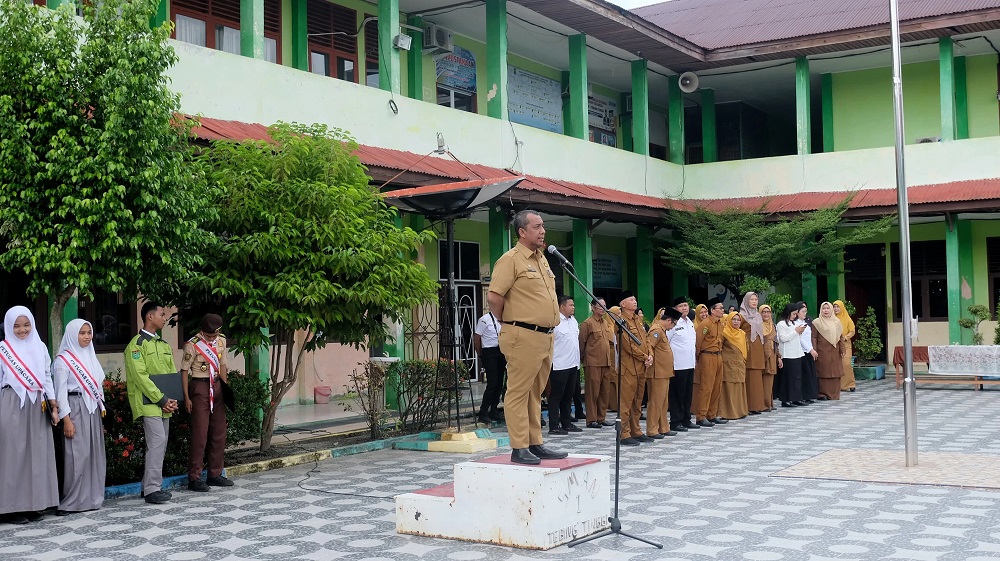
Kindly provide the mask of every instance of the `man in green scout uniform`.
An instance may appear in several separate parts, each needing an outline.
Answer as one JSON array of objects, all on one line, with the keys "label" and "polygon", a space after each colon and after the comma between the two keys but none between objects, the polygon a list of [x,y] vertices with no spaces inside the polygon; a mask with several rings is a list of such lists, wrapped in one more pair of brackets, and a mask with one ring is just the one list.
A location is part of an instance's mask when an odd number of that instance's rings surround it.
[{"label": "man in green scout uniform", "polygon": [[[184,376],[184,396],[186,409],[191,415],[191,433],[188,470],[189,490],[202,492],[209,491],[209,486],[228,487],[234,484],[222,475],[226,440],[226,406],[223,399],[223,383],[228,383],[228,368],[226,360],[226,340],[220,333],[223,322],[222,317],[216,314],[205,314],[200,323],[200,333],[185,343],[180,373]],[[208,467],[207,481],[200,480],[206,454]]]},{"label": "man in green scout uniform", "polygon": [[156,332],[165,326],[167,318],[165,309],[156,302],[147,302],[140,308],[143,327],[127,346],[125,352],[126,381],[129,401],[134,420],[142,419],[146,443],[145,464],[142,486],[142,493],[147,503],[161,504],[170,500],[172,494],[162,489],[162,474],[171,414],[179,409],[177,401],[166,397],[150,379],[151,375],[178,373],[173,358],[172,348]]}]

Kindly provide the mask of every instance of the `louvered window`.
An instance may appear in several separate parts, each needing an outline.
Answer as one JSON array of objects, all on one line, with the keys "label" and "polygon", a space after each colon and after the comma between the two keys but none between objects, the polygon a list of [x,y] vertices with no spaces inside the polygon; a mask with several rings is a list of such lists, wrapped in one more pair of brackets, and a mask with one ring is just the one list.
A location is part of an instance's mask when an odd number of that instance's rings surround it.
[{"label": "louvered window", "polygon": [[987,267],[989,282],[989,288],[990,300],[989,304],[991,311],[995,314],[998,310],[997,306],[1000,301],[1000,237],[986,237],[987,257]]},{"label": "louvered window", "polygon": [[[911,242],[910,260],[911,268],[913,313],[922,321],[946,321],[948,316],[948,299],[946,247],[944,240],[933,240],[931,241]],[[902,314],[901,295],[902,287],[900,279],[899,244],[894,242],[889,246],[893,280],[893,311],[895,321],[900,321]]]},{"label": "louvered window", "polygon": [[[364,44],[366,68],[366,84],[369,86],[379,88],[379,39],[378,24],[377,20],[371,20],[365,25],[364,32]],[[365,18],[374,17],[366,13]]]},{"label": "louvered window", "polygon": [[323,0],[307,0],[307,27],[310,56],[310,72],[354,82],[358,82],[358,71],[357,11]]},{"label": "louvered window", "polygon": [[[175,24],[174,37],[178,40],[235,54],[241,54],[240,19],[240,0],[172,0],[170,4],[171,10],[171,17]],[[271,62],[279,63],[281,59],[280,47],[281,15],[281,0],[264,0],[264,43],[265,59]]]}]

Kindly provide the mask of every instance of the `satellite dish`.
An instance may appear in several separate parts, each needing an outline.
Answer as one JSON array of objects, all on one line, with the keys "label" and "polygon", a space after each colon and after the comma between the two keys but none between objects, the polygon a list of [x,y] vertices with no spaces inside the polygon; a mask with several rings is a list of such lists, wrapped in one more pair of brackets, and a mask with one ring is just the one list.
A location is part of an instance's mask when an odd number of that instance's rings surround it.
[{"label": "satellite dish", "polygon": [[678,77],[679,89],[684,93],[694,93],[699,87],[699,78],[694,72],[685,72]]}]

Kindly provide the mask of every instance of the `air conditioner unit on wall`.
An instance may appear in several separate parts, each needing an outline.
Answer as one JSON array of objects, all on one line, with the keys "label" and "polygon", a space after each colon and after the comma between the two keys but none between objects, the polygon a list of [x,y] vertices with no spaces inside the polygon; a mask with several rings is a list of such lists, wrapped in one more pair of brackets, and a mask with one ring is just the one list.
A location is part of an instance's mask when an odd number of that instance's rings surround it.
[{"label": "air conditioner unit on wall", "polygon": [[445,52],[453,52],[454,48],[453,41],[452,32],[447,29],[437,25],[431,24],[424,29],[423,40],[423,48],[424,52],[442,53]]}]

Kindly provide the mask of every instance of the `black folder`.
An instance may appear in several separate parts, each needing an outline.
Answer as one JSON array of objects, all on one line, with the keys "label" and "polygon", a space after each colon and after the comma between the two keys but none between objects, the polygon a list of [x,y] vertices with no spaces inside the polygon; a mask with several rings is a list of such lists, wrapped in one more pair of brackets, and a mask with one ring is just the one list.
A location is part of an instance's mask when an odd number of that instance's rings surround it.
[{"label": "black folder", "polygon": [[[173,399],[180,403],[184,402],[184,396],[182,383],[183,375],[179,373],[173,373],[153,375],[149,375],[150,381],[169,399]],[[143,405],[155,404],[147,396],[143,395]]]}]

